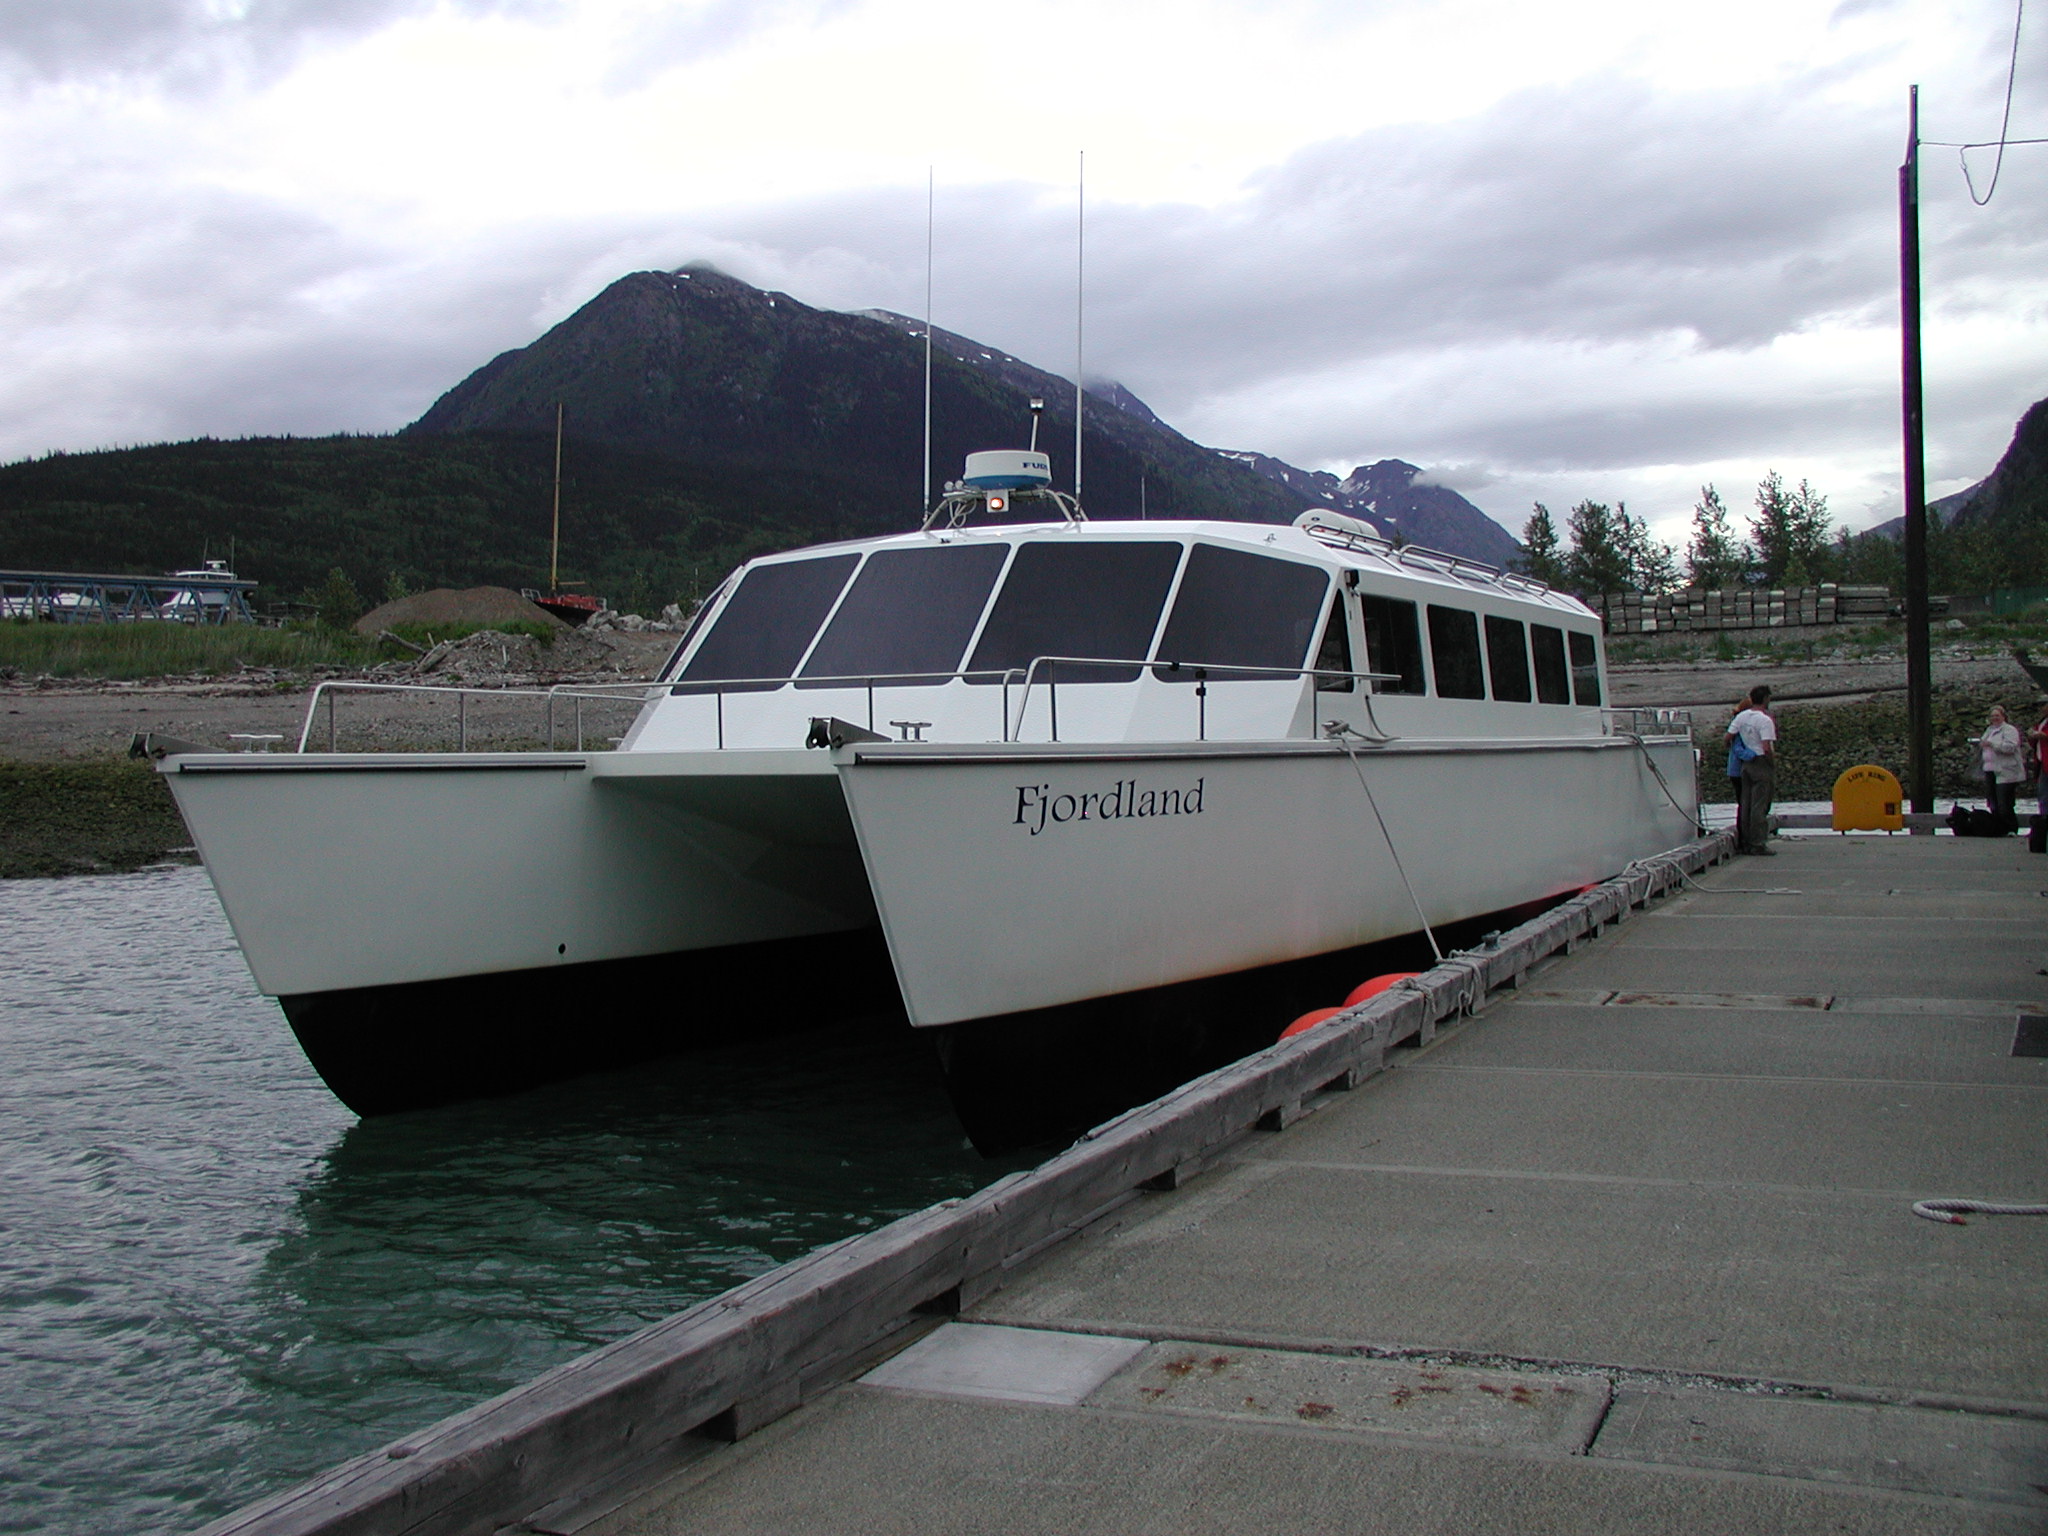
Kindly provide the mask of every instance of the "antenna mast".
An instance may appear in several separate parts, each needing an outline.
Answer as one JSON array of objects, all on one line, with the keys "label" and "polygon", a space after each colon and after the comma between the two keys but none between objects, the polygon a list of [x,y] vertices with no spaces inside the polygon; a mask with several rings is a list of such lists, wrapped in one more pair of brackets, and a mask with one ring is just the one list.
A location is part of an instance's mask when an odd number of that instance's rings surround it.
[{"label": "antenna mast", "polygon": [[932,451],[932,335],[935,186],[935,169],[928,165],[927,234],[924,330],[924,422],[921,514],[931,509]]},{"label": "antenna mast", "polygon": [[1083,390],[1085,262],[1085,149],[1077,152],[1076,303],[1076,332],[1074,486],[1075,501],[1079,504],[1082,489]]},{"label": "antenna mast", "polygon": [[557,409],[553,487],[553,506],[549,589],[551,595],[559,590],[558,569],[561,477],[563,419],[563,403],[558,400]]}]

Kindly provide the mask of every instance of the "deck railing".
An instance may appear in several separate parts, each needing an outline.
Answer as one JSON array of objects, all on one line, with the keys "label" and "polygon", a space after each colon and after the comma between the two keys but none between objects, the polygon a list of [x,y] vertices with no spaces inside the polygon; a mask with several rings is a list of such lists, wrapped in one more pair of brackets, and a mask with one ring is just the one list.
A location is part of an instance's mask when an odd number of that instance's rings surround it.
[{"label": "deck railing", "polygon": [[[1034,688],[1045,688],[1049,740],[1059,741],[1059,668],[1149,670],[1162,681],[1191,681],[1197,740],[1207,740],[1208,687],[1215,681],[1300,679],[1368,685],[1358,692],[1372,725],[1372,683],[1400,681],[1396,674],[1319,666],[1277,667],[1148,659],[1042,655],[1023,668],[812,676],[650,681],[610,684],[564,684],[543,689],[327,680],[314,686],[295,750],[308,751],[324,703],[328,752],[339,751],[336,698],[345,692],[449,696],[455,703],[458,750],[468,751],[470,698],[531,698],[544,701],[547,749],[556,748],[560,701],[570,701],[576,751],[586,750],[585,702],[643,702],[658,695],[713,697],[715,748],[726,749],[725,695],[774,691],[794,683],[815,689],[858,688],[865,690],[869,731],[876,730],[875,689],[881,687],[983,680],[999,686],[1002,742],[1020,742]],[[1638,736],[1690,735],[1691,712],[1680,708],[1604,708],[1603,725],[1608,734]],[[1019,692],[1014,714],[1010,703],[1013,687]]]},{"label": "deck railing", "polygon": [[1688,709],[1643,706],[1639,707],[1611,707],[1602,710],[1604,726],[1609,734],[1635,736],[1690,736],[1692,731],[1692,712]]},{"label": "deck railing", "polygon": [[328,679],[316,685],[309,699],[296,750],[301,753],[307,752],[323,701],[326,705],[327,751],[339,751],[335,700],[341,693],[373,693],[453,696],[456,706],[457,750],[468,751],[470,697],[544,699],[548,750],[554,750],[558,731],[557,700],[572,700],[576,750],[585,750],[584,701],[628,702],[648,696],[656,686],[648,683],[558,685],[545,689],[481,687],[441,684],[374,683]]}]

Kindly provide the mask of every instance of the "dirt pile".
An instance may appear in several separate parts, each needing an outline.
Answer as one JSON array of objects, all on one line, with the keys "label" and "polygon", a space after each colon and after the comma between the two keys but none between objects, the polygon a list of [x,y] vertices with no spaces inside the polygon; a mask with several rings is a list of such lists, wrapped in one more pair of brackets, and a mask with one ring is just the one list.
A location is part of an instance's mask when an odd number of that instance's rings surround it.
[{"label": "dirt pile", "polygon": [[489,586],[461,590],[436,589],[400,598],[371,610],[354,624],[355,632],[368,636],[402,625],[532,624],[566,630],[569,626],[510,589]]}]

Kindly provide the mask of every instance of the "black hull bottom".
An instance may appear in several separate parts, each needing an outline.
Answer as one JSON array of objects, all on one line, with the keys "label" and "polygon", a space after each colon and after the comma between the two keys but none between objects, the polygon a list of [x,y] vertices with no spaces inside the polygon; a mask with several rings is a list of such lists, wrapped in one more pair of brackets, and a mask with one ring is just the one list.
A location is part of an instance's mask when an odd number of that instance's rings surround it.
[{"label": "black hull bottom", "polygon": [[509,1094],[594,1071],[626,1066],[733,1039],[802,1031],[829,1022],[879,1014],[902,1020],[901,1002],[879,928],[626,960],[284,997],[279,1000],[306,1056],[335,1095],[358,1115],[375,1116]]},{"label": "black hull bottom", "polygon": [[[1419,934],[1217,977],[936,1028],[947,1087],[964,1127],[978,1150],[991,1157],[1033,1147],[1065,1144],[1082,1132],[1190,1080],[1272,1044],[1291,1021],[1312,1009],[1340,1004],[1354,986],[1378,974],[1426,971],[1434,962],[1427,940]],[[1475,944],[1485,933],[1520,923],[1573,893],[1437,928],[1445,952]]]},{"label": "black hull bottom", "polygon": [[[494,1097],[744,1038],[754,1040],[866,1017],[907,1028],[882,932],[874,929],[611,962],[286,997],[279,1000],[307,1058],[339,1099],[360,1116],[378,1116]],[[1417,934],[1352,949],[1162,988],[918,1031],[933,1037],[955,1111],[976,1147],[989,1156],[1054,1145],[1191,1079],[1267,1046],[1299,1014],[1338,1002],[1370,975],[1428,968],[1428,943]],[[1438,929],[1447,951],[1542,911],[1561,896]]]}]

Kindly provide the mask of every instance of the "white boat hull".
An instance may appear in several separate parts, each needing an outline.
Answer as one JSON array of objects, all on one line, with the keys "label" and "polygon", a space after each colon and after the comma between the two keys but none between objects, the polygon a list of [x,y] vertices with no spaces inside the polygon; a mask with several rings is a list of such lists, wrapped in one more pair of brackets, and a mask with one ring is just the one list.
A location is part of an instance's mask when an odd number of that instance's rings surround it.
[{"label": "white boat hull", "polygon": [[835,754],[909,1018],[924,1027],[1029,1011],[1324,954],[1417,931],[1419,908],[1432,926],[1503,910],[1579,888],[1691,836],[1695,810],[1691,743],[1584,737],[1552,741],[1402,742],[1349,755],[1326,743],[1101,748],[866,745]]},{"label": "white boat hull", "polygon": [[875,921],[837,782],[819,753],[730,754],[504,754],[185,755],[166,762],[166,776],[261,991],[285,997],[610,961],[854,930]]}]

